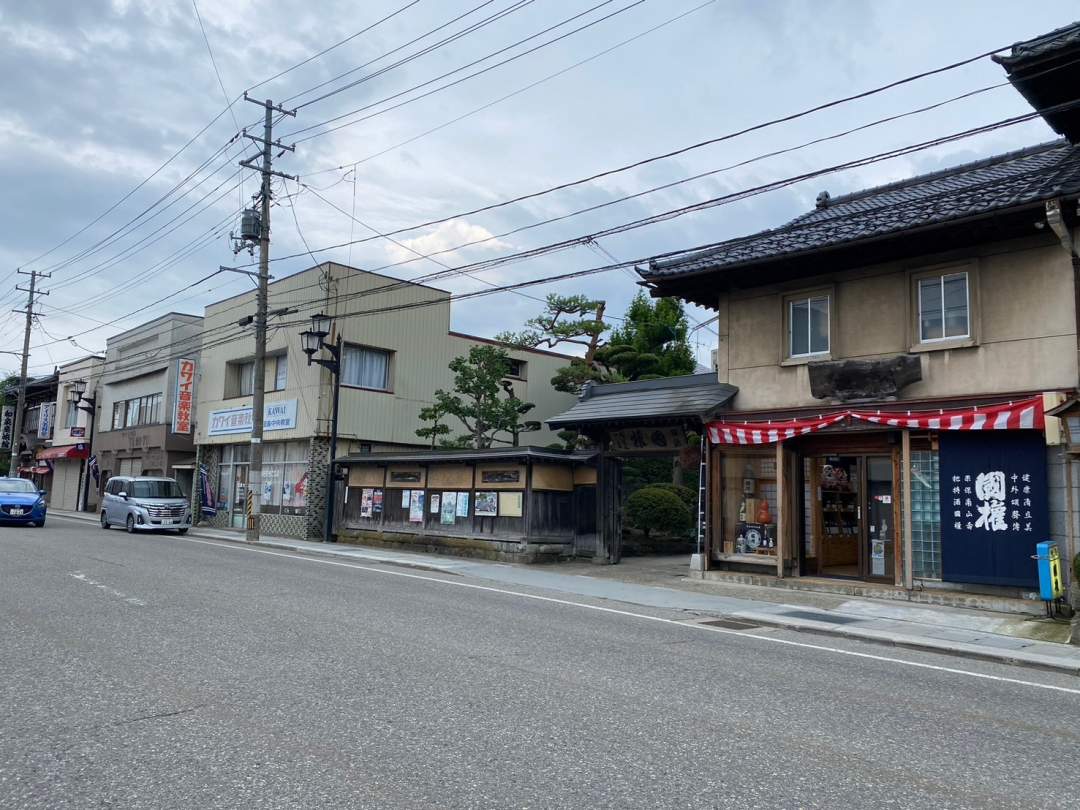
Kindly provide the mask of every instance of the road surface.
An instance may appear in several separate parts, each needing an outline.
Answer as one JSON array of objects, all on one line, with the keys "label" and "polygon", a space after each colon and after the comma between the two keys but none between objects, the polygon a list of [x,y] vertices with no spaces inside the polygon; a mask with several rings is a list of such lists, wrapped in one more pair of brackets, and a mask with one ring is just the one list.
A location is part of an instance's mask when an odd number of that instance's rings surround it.
[{"label": "road surface", "polygon": [[90,524],[52,517],[46,529],[0,529],[0,808],[274,808],[279,807],[496,808],[1080,807],[1080,678],[764,628],[737,630],[698,625],[698,617],[387,566],[358,565],[196,538],[104,532]]}]

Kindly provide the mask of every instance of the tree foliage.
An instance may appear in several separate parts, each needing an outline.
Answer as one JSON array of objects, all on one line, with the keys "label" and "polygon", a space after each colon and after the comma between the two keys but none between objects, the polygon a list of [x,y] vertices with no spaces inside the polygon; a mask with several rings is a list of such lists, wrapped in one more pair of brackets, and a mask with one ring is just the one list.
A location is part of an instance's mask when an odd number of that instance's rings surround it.
[{"label": "tree foliage", "polygon": [[647,539],[653,531],[661,531],[671,534],[683,534],[689,529],[691,522],[691,513],[680,497],[674,491],[657,487],[645,487],[634,492],[627,501],[625,514],[630,525],[641,530]]},{"label": "tree foliage", "polygon": [[[495,442],[517,445],[521,433],[539,429],[539,422],[522,422],[522,417],[534,407],[532,403],[522,401],[514,395],[511,381],[505,379],[510,370],[510,359],[506,350],[495,346],[475,346],[470,348],[468,355],[455,358],[448,366],[454,373],[454,388],[453,393],[440,389],[435,392],[433,404],[421,409],[419,416],[428,425],[417,430],[417,435],[445,447],[491,448]],[[454,417],[465,430],[464,434],[451,438],[452,429],[446,422],[447,417]]]},{"label": "tree foliage", "polygon": [[627,380],[653,379],[693,373],[696,364],[690,343],[688,323],[681,303],[673,298],[650,299],[643,290],[633,300],[629,306],[623,324],[612,332],[608,343],[595,353],[595,360]]}]

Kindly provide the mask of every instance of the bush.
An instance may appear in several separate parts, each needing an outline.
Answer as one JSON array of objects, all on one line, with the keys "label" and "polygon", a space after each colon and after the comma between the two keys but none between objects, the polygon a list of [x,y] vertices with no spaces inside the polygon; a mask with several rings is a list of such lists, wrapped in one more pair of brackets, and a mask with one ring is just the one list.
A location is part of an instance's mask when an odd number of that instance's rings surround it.
[{"label": "bush", "polygon": [[697,498],[698,498],[697,492],[691,488],[686,486],[667,483],[649,485],[650,488],[660,489],[674,493],[683,503],[687,508],[692,516],[695,514],[698,506]]},{"label": "bush", "polygon": [[651,486],[640,489],[632,494],[627,502],[625,513],[627,521],[633,526],[644,532],[647,539],[653,531],[661,531],[673,534],[684,534],[691,526],[691,512],[676,493],[660,487]]},{"label": "bush", "polygon": [[1073,563],[1074,582],[1080,583],[1080,553],[1077,553],[1074,558]]}]

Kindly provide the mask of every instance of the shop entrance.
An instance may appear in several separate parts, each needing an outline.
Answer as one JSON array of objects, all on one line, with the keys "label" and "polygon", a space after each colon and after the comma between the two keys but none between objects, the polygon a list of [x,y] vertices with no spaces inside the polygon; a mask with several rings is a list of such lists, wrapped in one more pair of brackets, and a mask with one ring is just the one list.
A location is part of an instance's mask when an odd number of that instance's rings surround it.
[{"label": "shop entrance", "polygon": [[898,507],[895,489],[894,460],[891,455],[852,454],[848,455],[808,455],[803,460],[803,534],[801,570],[804,575],[887,581],[894,581]]}]

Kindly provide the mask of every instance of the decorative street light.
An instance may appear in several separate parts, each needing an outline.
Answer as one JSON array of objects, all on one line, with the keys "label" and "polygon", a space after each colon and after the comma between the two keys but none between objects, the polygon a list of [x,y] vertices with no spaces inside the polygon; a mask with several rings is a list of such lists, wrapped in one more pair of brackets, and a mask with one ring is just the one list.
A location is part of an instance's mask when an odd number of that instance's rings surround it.
[{"label": "decorative street light", "polygon": [[[315,363],[329,369],[333,377],[332,416],[331,420],[329,477],[327,491],[324,542],[333,542],[333,517],[335,494],[335,470],[334,459],[336,455],[339,405],[342,340],[340,332],[333,343],[325,343],[325,338],[330,335],[332,328],[332,319],[325,314],[319,313],[311,316],[311,329],[300,333],[301,347],[308,359],[308,365]],[[330,353],[330,358],[314,357],[322,349]]]},{"label": "decorative street light", "polygon": [[75,407],[89,415],[86,438],[87,442],[87,458],[83,476],[82,499],[82,511],[89,511],[88,491],[91,474],[91,460],[93,456],[93,440],[96,412],[96,397],[86,397],[87,381],[79,379],[69,382],[68,401]]}]

